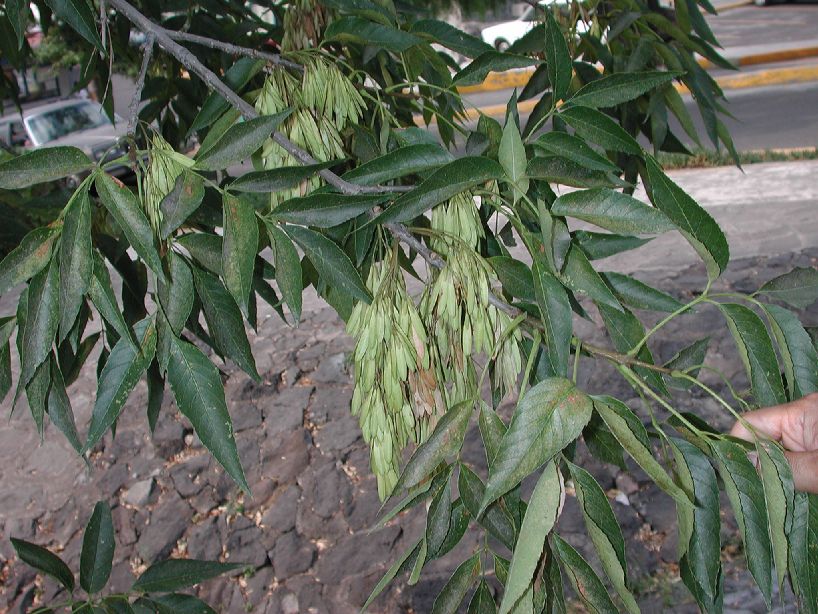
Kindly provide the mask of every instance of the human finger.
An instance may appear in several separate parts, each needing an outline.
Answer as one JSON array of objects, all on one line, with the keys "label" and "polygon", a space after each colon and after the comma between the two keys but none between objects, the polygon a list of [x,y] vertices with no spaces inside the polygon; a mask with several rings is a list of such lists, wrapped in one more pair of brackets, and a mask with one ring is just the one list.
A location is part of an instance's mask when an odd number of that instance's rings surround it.
[{"label": "human finger", "polygon": [[749,441],[755,441],[758,434],[777,441],[781,441],[784,424],[788,418],[789,412],[786,405],[777,405],[745,413],[742,417],[744,421],[737,421],[731,430],[730,435]]},{"label": "human finger", "polygon": [[792,470],[794,486],[796,490],[801,491],[818,494],[818,451],[804,452],[795,452],[785,451],[785,455],[789,462]]}]

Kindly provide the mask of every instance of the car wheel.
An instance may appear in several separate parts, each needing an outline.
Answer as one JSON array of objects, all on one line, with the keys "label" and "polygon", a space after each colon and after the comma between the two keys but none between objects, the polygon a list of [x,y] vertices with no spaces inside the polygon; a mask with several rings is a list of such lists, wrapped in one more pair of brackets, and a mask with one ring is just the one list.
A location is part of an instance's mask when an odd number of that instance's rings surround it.
[{"label": "car wheel", "polygon": [[508,50],[510,46],[509,42],[504,39],[497,39],[494,44],[495,49],[500,52],[504,52]]},{"label": "car wheel", "polygon": [[772,4],[771,0],[753,0],[753,3],[757,6],[761,7],[768,6]]}]

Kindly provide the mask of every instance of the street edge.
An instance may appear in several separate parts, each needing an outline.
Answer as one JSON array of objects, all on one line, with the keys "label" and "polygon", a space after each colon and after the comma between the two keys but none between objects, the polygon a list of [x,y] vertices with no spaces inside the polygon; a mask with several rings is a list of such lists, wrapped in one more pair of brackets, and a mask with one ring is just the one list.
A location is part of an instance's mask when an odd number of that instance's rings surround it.
[{"label": "street edge", "polygon": [[[527,68],[507,71],[502,73],[490,73],[482,83],[477,85],[458,87],[458,93],[467,94],[509,89],[517,87],[521,88],[525,86],[533,73],[535,69]],[[751,54],[731,59],[732,63],[739,67],[753,66],[818,57],[818,46],[812,45],[803,47],[774,51],[758,54]],[[705,68],[710,68],[714,66],[710,61],[703,59],[698,63]]]}]

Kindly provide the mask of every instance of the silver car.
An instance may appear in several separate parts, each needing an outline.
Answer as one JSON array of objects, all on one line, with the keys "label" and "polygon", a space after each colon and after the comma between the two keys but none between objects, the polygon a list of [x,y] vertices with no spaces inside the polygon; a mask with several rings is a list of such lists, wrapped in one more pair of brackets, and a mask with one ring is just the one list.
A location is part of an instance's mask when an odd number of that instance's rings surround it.
[{"label": "silver car", "polygon": [[[68,99],[24,109],[22,115],[15,113],[0,117],[0,146],[13,151],[17,151],[42,147],[73,146],[80,149],[96,162],[102,162],[119,158],[127,153],[127,146],[122,139],[126,134],[127,126],[124,120],[116,114],[113,124],[98,103],[83,99]],[[108,170],[114,175],[125,176],[132,171],[125,165]]]}]

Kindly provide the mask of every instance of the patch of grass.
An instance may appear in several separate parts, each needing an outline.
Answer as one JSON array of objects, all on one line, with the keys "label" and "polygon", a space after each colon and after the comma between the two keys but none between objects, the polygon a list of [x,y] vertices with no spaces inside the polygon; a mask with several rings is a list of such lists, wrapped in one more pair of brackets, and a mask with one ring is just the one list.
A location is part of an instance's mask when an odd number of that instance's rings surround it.
[{"label": "patch of grass", "polygon": [[[657,161],[666,170],[689,168],[703,168],[734,165],[734,161],[727,151],[716,151],[701,149],[696,149],[690,156],[682,154],[661,152],[657,155]],[[818,147],[810,148],[783,150],[762,150],[739,152],[739,161],[743,165],[766,162],[775,162],[809,160],[818,159]]]}]

